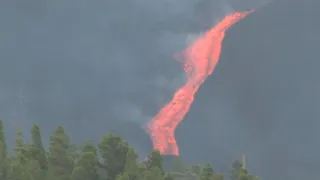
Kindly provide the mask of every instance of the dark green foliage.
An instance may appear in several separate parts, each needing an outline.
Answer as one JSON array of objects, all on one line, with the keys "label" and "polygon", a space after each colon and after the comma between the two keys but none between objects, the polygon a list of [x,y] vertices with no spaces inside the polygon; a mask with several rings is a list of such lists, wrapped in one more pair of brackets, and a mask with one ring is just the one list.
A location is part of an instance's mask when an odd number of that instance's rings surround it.
[{"label": "dark green foliage", "polygon": [[4,179],[6,176],[7,162],[6,164],[7,160],[7,148],[5,136],[4,131],[3,121],[1,119],[0,121],[0,179]]},{"label": "dark green foliage", "polygon": [[84,146],[82,151],[85,152],[90,152],[97,156],[98,154],[97,153],[97,149],[94,144],[90,141],[86,142]]},{"label": "dark green foliage", "polygon": [[190,170],[192,174],[193,173],[197,175],[200,176],[201,172],[202,168],[201,170],[201,165],[197,164],[198,165],[192,165]]},{"label": "dark green foliage", "polygon": [[239,174],[238,180],[258,180],[260,179],[256,176],[250,175],[247,170],[242,168]]},{"label": "dark green foliage", "polygon": [[144,173],[143,180],[164,180],[164,176],[162,170],[160,168],[156,167],[152,167],[150,168]]},{"label": "dark green foliage", "polygon": [[70,159],[69,154],[69,138],[67,134],[65,132],[63,127],[60,126],[56,128],[56,129],[52,135],[50,140],[49,155],[48,159],[50,171],[49,172],[49,176],[50,180],[69,180],[73,168],[72,165],[72,159]]},{"label": "dark green foliage", "polygon": [[224,180],[224,175],[219,173],[214,173],[214,176],[213,174],[212,180]]},{"label": "dark green foliage", "polygon": [[214,174],[214,172],[212,166],[210,164],[206,164],[206,165],[202,170],[200,177],[200,180],[211,180],[214,178],[212,178]]},{"label": "dark green foliage", "polygon": [[0,162],[2,162],[6,159],[7,155],[7,148],[5,136],[4,131],[3,121],[1,119],[0,121]]},{"label": "dark green foliage", "polygon": [[241,169],[239,176],[239,178],[237,179],[242,180],[249,180],[248,173],[246,169]]},{"label": "dark green foliage", "polygon": [[170,173],[166,173],[164,177],[164,180],[174,180],[174,176]]},{"label": "dark green foliage", "polygon": [[161,155],[159,151],[155,150],[154,150],[149,154],[147,162],[147,168],[149,169],[153,168],[157,168],[162,172],[160,173],[164,173],[162,165],[162,160],[163,160]]},{"label": "dark green foliage", "polygon": [[71,180],[98,180],[99,178],[98,170],[99,168],[99,160],[97,156],[92,152],[85,152],[85,151],[81,153],[79,160],[74,168],[71,176]]},{"label": "dark green foliage", "polygon": [[128,143],[123,140],[122,140],[120,136],[116,136],[111,134],[110,135],[104,136],[101,141],[99,145],[99,151],[102,158],[103,164],[105,168],[106,172],[108,176],[107,179],[109,180],[113,180],[115,179],[117,175],[121,174],[124,170],[125,166],[127,153],[129,148]]},{"label": "dark green foliage", "polygon": [[42,170],[47,170],[48,168],[48,163],[45,150],[43,146],[41,134],[40,129],[38,125],[34,125],[32,128],[31,132],[32,136],[32,155],[33,159],[37,161],[39,164]]},{"label": "dark green foliage", "polygon": [[142,173],[139,171],[139,167],[137,163],[137,159],[138,157],[133,148],[129,148],[129,149],[126,156],[126,160],[125,169],[124,168],[125,173],[127,173],[130,180],[138,180],[142,177]]},{"label": "dark green foliage", "polygon": [[240,175],[240,173],[242,170],[242,163],[239,161],[237,160],[233,162],[232,165],[230,173],[230,180],[238,180]]},{"label": "dark green foliage", "polygon": [[129,174],[126,172],[123,173],[119,175],[117,175],[116,180],[130,180]]},{"label": "dark green foliage", "polygon": [[[62,126],[57,127],[50,138],[50,144],[48,152],[43,146],[42,139],[39,126],[34,125],[31,131],[32,139],[31,143],[27,143],[23,136],[22,130],[18,130],[16,134],[14,152],[14,156],[8,156],[2,121],[0,121],[0,180],[224,180],[224,175],[214,172],[212,167],[209,163],[203,168],[199,165],[187,166],[179,156],[173,161],[171,171],[166,173],[163,169],[161,152],[155,150],[151,152],[145,162],[138,162],[138,156],[133,147],[130,147],[127,142],[120,137],[112,134],[104,136],[99,143],[98,148],[90,141],[82,145],[71,144],[68,135]],[[259,180],[259,178],[248,173],[237,160],[232,166],[231,173],[232,180]]]},{"label": "dark green foliage", "polygon": [[187,168],[186,169],[185,164],[182,159],[182,158],[178,156],[178,157],[175,158],[172,163],[171,170],[171,171],[176,172],[184,173],[185,172]]},{"label": "dark green foliage", "polygon": [[25,143],[21,130],[18,130],[16,134],[15,145],[14,152],[15,150],[15,156],[8,159],[9,165],[7,168],[7,171],[6,178],[10,180],[21,180],[19,179],[28,180],[40,180],[44,178],[44,173],[39,164],[37,160],[33,159],[32,152],[32,147],[34,147],[30,144]]}]

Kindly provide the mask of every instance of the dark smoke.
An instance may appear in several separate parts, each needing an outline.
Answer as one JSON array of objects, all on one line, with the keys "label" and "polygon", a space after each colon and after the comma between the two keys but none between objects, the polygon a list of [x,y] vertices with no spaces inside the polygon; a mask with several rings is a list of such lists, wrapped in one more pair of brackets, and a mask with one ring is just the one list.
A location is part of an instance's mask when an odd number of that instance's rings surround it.
[{"label": "dark smoke", "polygon": [[[231,28],[228,32],[224,41],[222,54],[218,65],[212,76],[208,78],[195,97],[195,101],[187,117],[177,130],[178,142],[183,150],[182,156],[192,158],[196,161],[203,156],[212,157],[212,161],[217,163],[218,167],[223,162],[234,157],[239,157],[240,152],[245,152],[248,158],[247,165],[249,170],[261,175],[262,179],[280,179],[287,180],[318,179],[320,164],[320,143],[319,139],[320,115],[319,111],[320,103],[319,62],[320,28],[319,17],[320,1],[296,1],[284,0],[269,5],[258,10]],[[185,130],[193,128],[191,138],[185,138]],[[201,155],[191,156],[196,152]],[[201,147],[196,151],[194,147]]]},{"label": "dark smoke", "polygon": [[[227,3],[220,1],[208,1],[211,7],[202,13],[201,8],[205,8],[208,3],[202,4],[192,0],[176,1],[110,0],[106,1],[98,0],[63,0],[49,1],[31,0],[27,2],[19,0],[5,0],[0,2],[0,95],[0,109],[1,117],[11,129],[18,125],[27,130],[34,122],[38,122],[47,132],[57,125],[64,124],[72,135],[89,134],[94,138],[108,131],[120,131],[125,134],[127,130],[121,130],[127,123],[131,123],[139,129],[142,124],[149,120],[170,97],[173,93],[185,80],[184,74],[179,64],[172,59],[172,54],[183,49],[187,44],[187,38],[192,30],[197,35],[206,30],[201,28],[200,24],[212,25],[214,18],[223,15]],[[202,19],[210,15],[209,21]]]},{"label": "dark smoke", "polygon": [[34,122],[38,122],[46,133],[45,139],[55,126],[61,124],[65,126],[75,142],[83,141],[86,137],[96,141],[104,134],[110,132],[120,133],[134,145],[143,157],[152,147],[149,138],[139,127],[151,118],[171,97],[173,93],[185,80],[182,68],[172,57],[174,53],[184,49],[190,41],[209,28],[227,13],[238,10],[259,8],[256,12],[230,30],[224,42],[221,60],[216,70],[200,90],[190,112],[176,132],[182,155],[188,161],[198,162],[213,161],[216,169],[225,171],[233,159],[238,158],[243,151],[248,155],[248,169],[266,179],[315,179],[320,165],[317,153],[320,149],[317,137],[319,99],[317,95],[320,87],[317,81],[319,36],[318,15],[318,1],[304,0],[280,0],[259,9],[268,1],[179,0],[175,1],[163,0],[57,0],[53,1],[29,0],[1,0],[0,5],[0,119],[5,120],[11,143],[15,127],[19,125],[26,133]]}]

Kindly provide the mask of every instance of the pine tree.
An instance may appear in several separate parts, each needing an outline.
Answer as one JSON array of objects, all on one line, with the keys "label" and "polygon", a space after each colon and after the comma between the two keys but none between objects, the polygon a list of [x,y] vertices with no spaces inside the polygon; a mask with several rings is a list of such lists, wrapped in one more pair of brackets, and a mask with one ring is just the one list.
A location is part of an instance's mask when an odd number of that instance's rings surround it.
[{"label": "pine tree", "polygon": [[119,175],[124,172],[125,165],[126,163],[126,159],[127,153],[129,148],[128,143],[122,140],[121,137],[110,134],[111,135],[104,136],[99,144],[99,151],[102,158],[105,169],[108,176],[107,179],[111,180],[115,179],[117,175]]},{"label": "pine tree", "polygon": [[22,131],[19,129],[18,128],[16,135],[15,142],[15,146],[14,150],[16,154],[16,157],[19,162],[19,164],[24,165],[27,163],[28,150],[30,150],[26,148],[28,148],[27,144],[24,143],[23,134],[22,136]]},{"label": "pine tree", "polygon": [[99,169],[99,161],[97,156],[92,152],[82,152],[80,156],[80,158],[75,167],[73,171],[71,176],[71,180],[98,180],[99,178],[98,167]]},{"label": "pine tree", "polygon": [[249,180],[259,180],[261,179],[257,176],[249,175],[248,178],[249,176]]},{"label": "pine tree", "polygon": [[69,155],[69,138],[65,131],[63,127],[60,126],[56,128],[56,129],[52,135],[50,140],[49,155],[48,159],[49,167],[49,176],[50,180],[69,180],[73,168],[72,165],[72,160]]},{"label": "pine tree", "polygon": [[[121,139],[119,136],[111,135],[104,136],[100,142],[98,148],[100,153],[98,154],[97,149],[92,142],[85,143],[82,149],[76,148],[80,146],[70,144],[68,135],[61,126],[57,127],[53,133],[50,140],[49,152],[47,153],[43,147],[40,129],[36,124],[32,129],[32,144],[26,143],[21,130],[17,130],[15,141],[14,156],[8,156],[2,121],[0,119],[0,180],[172,180],[176,179],[195,180],[224,180],[224,175],[215,172],[209,163],[203,168],[199,165],[192,166],[187,169],[181,159],[178,156],[173,163],[172,172],[164,172],[162,164],[162,157],[159,151],[152,151],[145,162],[137,162],[138,157],[133,147],[129,147],[128,143]],[[259,180],[259,178],[248,173],[239,161],[233,163],[230,173],[231,180]],[[102,163],[98,160],[100,154]]]},{"label": "pine tree", "polygon": [[202,169],[201,165],[197,164],[198,165],[192,165],[190,169],[190,171],[194,174],[198,176],[200,176]]},{"label": "pine tree", "polygon": [[128,173],[125,172],[119,175],[117,175],[115,180],[131,180]]},{"label": "pine tree", "polygon": [[200,176],[200,180],[212,180],[212,178],[214,174],[214,172],[212,166],[209,164],[207,164],[203,169]]},{"label": "pine tree", "polygon": [[174,172],[184,173],[187,169],[185,166],[184,162],[181,157],[178,156],[177,158],[176,156],[172,163],[171,171]]},{"label": "pine tree", "polygon": [[242,170],[242,163],[239,161],[237,160],[233,162],[232,165],[230,172],[230,180],[238,180],[240,175],[240,173]]},{"label": "pine tree", "polygon": [[164,177],[163,172],[160,168],[156,167],[153,167],[149,169],[145,172],[143,179],[144,180],[164,180]]},{"label": "pine tree", "polygon": [[39,126],[35,124],[32,128],[31,132],[32,138],[32,155],[33,159],[37,161],[39,164],[41,168],[41,169],[46,170],[48,169],[48,161],[47,159],[45,150],[43,146],[41,134]]},{"label": "pine tree", "polygon": [[224,175],[219,173],[214,173],[212,179],[213,180],[224,180]]},{"label": "pine tree", "polygon": [[141,177],[140,170],[139,172],[139,167],[137,163],[137,157],[138,157],[133,148],[131,146],[128,151],[126,157],[126,162],[124,172],[125,173],[127,174],[130,180],[139,180]]},{"label": "pine tree", "polygon": [[93,144],[94,143],[88,142],[86,142],[81,153],[78,161],[77,164],[76,164],[71,176],[71,180],[89,180],[87,179],[94,180],[98,180],[99,178],[99,160],[97,154],[97,150]]},{"label": "pine tree", "polygon": [[158,150],[154,150],[149,154],[147,162],[147,168],[159,168],[159,170],[163,173],[164,173],[162,165],[162,160],[163,160],[161,155],[159,151]]},{"label": "pine tree", "polygon": [[248,174],[247,170],[242,168],[239,174],[239,178],[237,179],[242,180],[250,180],[248,176]]},{"label": "pine tree", "polygon": [[243,168],[241,168],[241,171],[240,171],[238,179],[241,180],[259,180],[259,177],[255,176],[249,174],[247,170]]},{"label": "pine tree", "polygon": [[170,173],[166,173],[164,177],[164,180],[174,180],[174,178],[172,174]]},{"label": "pine tree", "polygon": [[41,175],[41,170],[39,165],[38,162],[30,158],[31,156],[31,145],[25,143],[23,138],[22,131],[18,129],[15,141],[15,146],[14,150],[16,155],[15,157],[10,159],[10,163],[8,167],[7,178],[7,179],[12,180],[22,180],[20,179],[27,180],[41,180],[42,176]]},{"label": "pine tree", "polygon": [[7,158],[7,148],[5,136],[4,131],[4,127],[3,122],[4,121],[0,120],[0,179],[4,179],[6,178]]},{"label": "pine tree", "polygon": [[97,149],[94,144],[90,141],[89,141],[88,142],[87,141],[83,147],[82,153],[83,152],[90,152],[97,156],[98,156],[97,151]]}]

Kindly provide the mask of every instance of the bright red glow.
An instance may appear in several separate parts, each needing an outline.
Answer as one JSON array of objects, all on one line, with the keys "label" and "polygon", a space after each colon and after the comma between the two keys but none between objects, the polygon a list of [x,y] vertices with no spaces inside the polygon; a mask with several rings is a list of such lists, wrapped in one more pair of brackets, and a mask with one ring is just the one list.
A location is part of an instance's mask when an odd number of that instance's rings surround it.
[{"label": "bright red glow", "polygon": [[178,125],[183,119],[189,110],[194,99],[194,95],[205,80],[213,71],[218,62],[221,51],[222,42],[224,38],[226,30],[234,24],[248,15],[252,11],[246,11],[244,12],[236,12],[227,16],[221,21],[188,47],[180,54],[178,59],[183,65],[184,71],[186,72],[188,79],[184,86],[176,91],[171,101],[163,107],[147,125],[147,130],[152,139],[154,148],[160,151],[161,154],[166,155],[179,155],[179,149],[174,136],[175,130]]}]

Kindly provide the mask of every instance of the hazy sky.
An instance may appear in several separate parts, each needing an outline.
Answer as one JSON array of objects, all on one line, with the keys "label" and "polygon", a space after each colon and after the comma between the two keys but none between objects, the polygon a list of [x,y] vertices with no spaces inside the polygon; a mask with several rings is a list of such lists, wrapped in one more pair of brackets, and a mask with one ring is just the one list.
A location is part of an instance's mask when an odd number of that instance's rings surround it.
[{"label": "hazy sky", "polygon": [[[228,157],[236,156],[240,157],[240,152],[245,152],[248,158],[247,163],[249,169],[259,173],[265,179],[283,179],[287,180],[317,179],[320,166],[320,145],[319,136],[320,118],[319,108],[320,104],[319,61],[320,25],[318,21],[320,1],[295,1],[284,1],[265,7],[250,15],[230,29],[226,35],[220,60],[216,69],[196,95],[195,100],[187,117],[177,130],[177,136],[180,141],[180,147],[184,147],[183,155],[191,157],[191,153],[205,155],[218,154],[222,156],[212,156],[213,162],[222,162]],[[187,137],[185,131],[189,129],[193,129],[192,133]],[[203,139],[199,141],[193,139]]]},{"label": "hazy sky", "polygon": [[[20,0],[0,1],[0,100],[1,117],[11,129],[18,125],[27,130],[34,122],[38,122],[43,128],[52,130],[54,126],[61,124],[65,125],[71,134],[78,134],[80,128],[96,137],[97,132],[102,134],[113,128],[122,128],[121,124],[130,122],[134,123],[137,127],[149,120],[172,95],[175,89],[179,87],[186,80],[181,67],[172,57],[173,54],[183,49],[203,31],[199,23],[209,27],[225,14],[233,11],[238,6],[254,7],[258,4],[247,1],[233,3],[219,0],[206,2],[201,5],[195,5],[199,1],[187,0],[171,1],[167,0],[161,1],[153,0],[149,1],[139,0],[111,0],[107,1],[97,0],[61,0],[49,1],[32,0],[25,2]],[[189,26],[194,24],[196,30],[190,33],[188,28],[179,28]]]},{"label": "hazy sky", "polygon": [[[225,14],[238,10],[261,7],[267,1],[243,0],[214,0],[200,5],[195,0],[104,0],[30,0],[26,2],[19,0],[0,0],[0,119],[5,121],[7,133],[13,135],[15,128],[18,124],[24,131],[29,131],[30,126],[37,121],[45,131],[46,139],[56,125],[64,125],[74,141],[81,141],[88,137],[96,141],[107,132],[119,132],[135,145],[141,154],[147,153],[151,147],[150,140],[139,127],[149,120],[171,97],[174,91],[184,83],[185,78],[181,65],[172,58],[173,54],[182,50],[200,34],[219,20]],[[315,106],[309,103],[317,104],[316,91],[318,87],[315,76],[318,65],[314,61],[320,56],[306,54],[294,63],[289,60],[298,56],[279,58],[285,56],[274,50],[273,55],[267,58],[270,53],[260,50],[269,43],[274,36],[263,35],[275,29],[264,30],[269,26],[280,27],[279,34],[296,28],[290,15],[273,25],[273,20],[258,21],[249,19],[230,33],[230,38],[226,40],[224,51],[217,69],[200,90],[189,114],[177,131],[177,138],[181,148],[181,155],[192,161],[206,161],[210,155],[216,168],[223,170],[244,151],[248,153],[248,164],[255,172],[279,174],[283,176],[297,170],[287,165],[301,163],[303,167],[317,167],[317,160],[311,162],[319,145],[314,138],[317,134],[317,115]],[[273,13],[282,13],[283,7],[261,15],[260,19],[274,19]],[[311,64],[304,66],[305,75],[298,74],[301,61],[305,60],[314,59]],[[317,44],[320,36],[310,36],[298,40]],[[283,41],[294,45],[293,38],[303,31],[297,30]],[[300,149],[295,146],[298,138],[300,143],[310,141]],[[309,174],[310,168],[301,169],[300,175]],[[307,7],[300,11],[311,17],[310,12]],[[301,15],[293,18],[298,22],[305,21]],[[256,54],[250,54],[251,50],[247,46],[255,48]],[[307,96],[295,96],[299,92],[304,92]],[[277,163],[281,167],[267,169]],[[306,31],[307,27],[302,30],[311,34],[318,31]],[[289,45],[284,43],[278,49]],[[287,179],[296,180],[288,175]],[[286,53],[290,54],[291,46]],[[303,122],[311,122],[304,126]],[[259,31],[254,30],[261,26]],[[244,55],[238,52],[248,53]],[[199,138],[205,139],[199,142]]]}]

